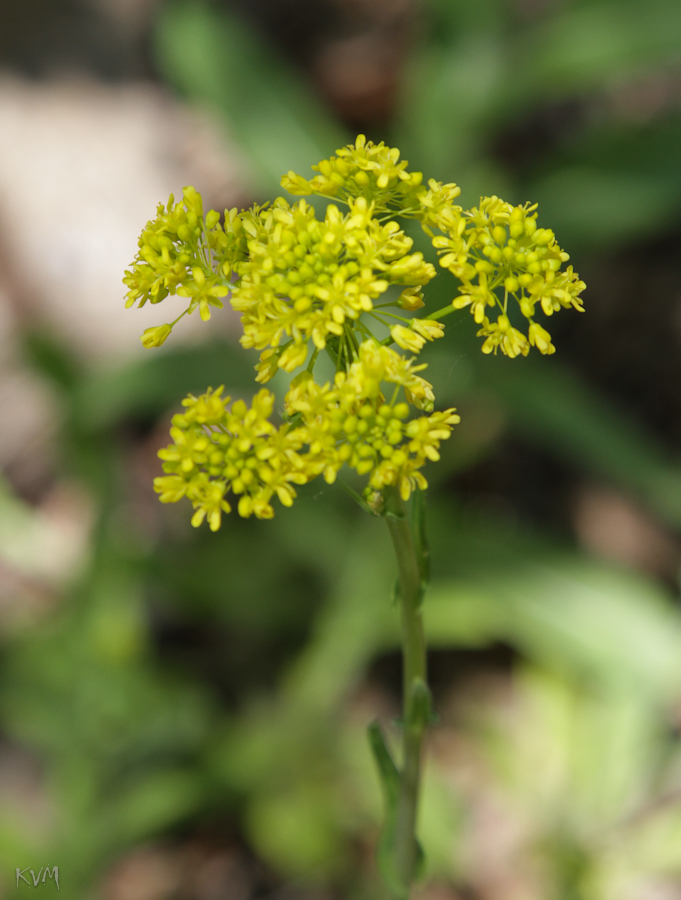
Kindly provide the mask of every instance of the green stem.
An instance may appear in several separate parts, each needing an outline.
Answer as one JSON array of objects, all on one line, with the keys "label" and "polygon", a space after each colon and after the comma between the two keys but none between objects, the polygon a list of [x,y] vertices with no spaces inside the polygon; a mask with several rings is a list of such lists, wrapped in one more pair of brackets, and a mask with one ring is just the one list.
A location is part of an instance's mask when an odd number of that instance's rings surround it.
[{"label": "green stem", "polygon": [[383,316],[383,317],[388,316],[400,320],[400,321],[410,323],[410,318],[402,316],[392,313],[380,313],[370,312],[367,314],[381,321],[380,317]]},{"label": "green stem", "polygon": [[320,351],[318,347],[315,348],[308,364],[307,369],[308,372],[312,372],[317,358]]},{"label": "green stem", "polygon": [[189,307],[183,311],[176,319],[169,323],[169,324],[172,328],[176,324],[181,320],[181,318],[189,312]]},{"label": "green stem", "polygon": [[433,320],[438,319],[457,311],[450,303],[445,307],[424,317],[424,318]]},{"label": "green stem", "polygon": [[416,876],[420,853],[416,835],[416,827],[421,769],[422,744],[430,716],[427,682],[426,649],[421,609],[422,582],[417,543],[402,500],[396,487],[386,491],[386,519],[395,550],[398,565],[403,659],[403,751],[393,850],[394,854],[394,870],[405,890],[399,894],[399,900],[408,900],[410,887]]}]

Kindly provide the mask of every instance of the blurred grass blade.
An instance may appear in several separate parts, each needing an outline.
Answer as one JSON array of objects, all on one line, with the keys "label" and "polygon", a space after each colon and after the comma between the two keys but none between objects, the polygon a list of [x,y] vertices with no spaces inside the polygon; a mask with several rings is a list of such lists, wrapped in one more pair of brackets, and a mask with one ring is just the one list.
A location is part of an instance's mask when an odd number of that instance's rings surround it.
[{"label": "blurred grass blade", "polygon": [[505,407],[508,419],[514,429],[536,444],[542,445],[558,458],[591,475],[603,477],[634,495],[674,528],[681,528],[681,469],[647,432],[578,378],[577,374],[560,365],[556,360],[529,359],[510,364],[506,358],[483,357],[480,353],[469,353],[464,361],[473,365],[466,372],[468,383],[451,378],[453,354],[438,350],[428,355],[430,378],[444,385],[438,397],[441,403],[460,402],[465,393],[475,394],[480,389]]},{"label": "blurred grass blade", "polygon": [[649,0],[645,3],[635,0],[610,0],[603,2],[563,5],[560,12],[541,23],[530,36],[524,48],[527,70],[527,84],[532,84],[536,93],[584,91],[600,85],[615,74],[677,60],[681,36],[681,4],[676,0]]},{"label": "blurred grass blade", "polygon": [[561,457],[586,470],[614,481],[637,496],[672,526],[681,527],[681,468],[673,464],[658,445],[640,428],[578,379],[575,374],[556,365],[548,366],[528,360],[529,364],[507,369],[504,378],[495,378],[495,387],[509,408],[510,418],[514,426],[535,440],[539,440]]},{"label": "blurred grass blade", "polygon": [[168,766],[146,774],[134,784],[120,790],[110,810],[114,830],[123,842],[146,838],[172,826],[193,814],[205,799],[204,794],[205,789],[200,776],[194,770]]},{"label": "blurred grass blade", "polygon": [[567,556],[519,567],[515,572],[507,570],[493,576],[434,584],[429,593],[426,627],[429,646],[485,646],[501,641],[517,648],[527,658],[564,677],[582,679],[665,703],[677,696],[681,677],[681,617],[661,588],[644,578]]},{"label": "blurred grass blade", "polygon": [[591,127],[578,139],[573,140],[565,153],[555,155],[552,168],[530,181],[526,188],[526,195],[539,204],[542,221],[550,221],[564,246],[588,248],[593,253],[594,243],[601,246],[639,237],[662,229],[676,217],[681,201],[681,119],[675,115],[644,124],[607,118],[600,127]]},{"label": "blurred grass blade", "polygon": [[681,201],[681,176],[678,170],[674,173],[641,171],[640,166],[624,172],[608,167],[598,168],[588,163],[581,165],[568,165],[553,171],[534,182],[526,189],[533,202],[538,202],[542,221],[550,221],[564,246],[588,248],[601,247],[639,238],[663,228],[676,217]]},{"label": "blurred grass blade", "polygon": [[202,3],[174,2],[165,6],[159,16],[156,33],[156,54],[161,69],[170,82],[192,100],[208,105],[226,116],[229,126],[243,147],[259,178],[258,190],[261,194],[281,193],[280,177],[291,168],[305,175],[310,166],[347,142],[347,137],[306,85],[270,46],[264,46],[242,20],[226,12],[219,12]]}]

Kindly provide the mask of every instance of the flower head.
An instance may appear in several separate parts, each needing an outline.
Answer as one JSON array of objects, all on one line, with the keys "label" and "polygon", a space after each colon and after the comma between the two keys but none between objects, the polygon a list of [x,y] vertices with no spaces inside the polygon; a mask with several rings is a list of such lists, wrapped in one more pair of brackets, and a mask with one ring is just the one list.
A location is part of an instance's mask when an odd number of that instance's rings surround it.
[{"label": "flower head", "polygon": [[433,244],[441,254],[440,264],[461,280],[460,295],[452,301],[454,308],[470,307],[476,321],[480,324],[487,319],[487,307],[498,305],[505,319],[510,315],[509,299],[513,299],[522,316],[531,321],[527,339],[522,343],[517,336],[516,331],[485,325],[478,334],[487,336],[482,352],[489,352],[499,346],[508,356],[524,355],[531,344],[545,354],[555,352],[555,347],[532,324],[537,306],[548,316],[564,307],[584,311],[580,295],[586,286],[571,266],[561,269],[570,256],[557,244],[553,231],[537,227],[536,205],[513,206],[494,196],[482,199],[479,207],[466,211],[454,212],[450,210],[435,217],[438,227],[448,234],[433,237]]},{"label": "flower head", "polygon": [[360,134],[354,143],[337,150],[336,155],[311,167],[320,174],[308,180],[291,171],[281,179],[282,186],[291,193],[306,196],[314,194],[347,200],[361,196],[380,210],[395,209],[416,211],[419,207],[418,196],[426,191],[421,184],[423,176],[420,172],[407,172],[408,161],[400,160],[400,150],[386,146],[383,142],[375,144]]},{"label": "flower head", "polygon": [[356,322],[392,284],[421,285],[435,276],[434,267],[424,261],[421,253],[410,253],[412,242],[394,222],[381,223],[375,218],[373,205],[362,197],[349,201],[349,211],[344,214],[334,205],[328,206],[323,222],[317,219],[313,208],[304,199],[290,207],[282,198],[246,220],[244,226],[249,235],[248,246],[249,258],[235,267],[241,279],[233,286],[231,305],[242,313],[243,346],[264,350],[258,370],[260,380],[266,380],[279,367],[291,372],[305,362],[309,340],[319,349],[324,349],[330,337],[343,338],[348,323]]},{"label": "flower head", "polygon": [[223,398],[220,388],[197,397],[191,396],[182,402],[187,411],[174,417],[171,430],[172,444],[159,452],[165,475],[155,479],[154,486],[162,502],[175,502],[185,496],[192,502],[195,512],[192,522],[196,527],[207,518],[212,530],[219,528],[222,512],[229,512],[231,508],[226,498],[230,491],[239,497],[238,510],[240,515],[271,518],[274,513],[270,500],[276,495],[283,505],[290,506],[296,495],[293,484],[303,484],[318,473],[318,467],[299,452],[304,444],[304,432],[286,425],[276,428],[270,421],[275,396],[265,389],[256,394],[250,408],[241,400],[228,407],[229,397]]},{"label": "flower head", "polygon": [[350,366],[348,373],[338,372],[333,385],[318,385],[308,372],[293,383],[286,400],[288,414],[299,416],[310,454],[316,456],[326,481],[332,484],[344,463],[367,477],[367,491],[372,492],[396,484],[405,500],[415,488],[425,489],[428,485],[420,470],[428,459],[437,460],[439,443],[450,436],[452,428],[460,419],[453,409],[429,417],[423,416],[408,421],[409,405],[404,402],[387,402],[382,385],[419,388],[418,382],[430,386],[414,373],[413,361],[405,360],[392,350],[367,340],[359,349],[359,359]]},{"label": "flower head", "polygon": [[[380,512],[382,490],[395,485],[406,500],[414,489],[427,487],[422,466],[439,458],[439,448],[459,419],[453,408],[436,413],[433,386],[419,374],[426,366],[387,345],[391,342],[411,354],[418,354],[427,343],[443,336],[445,324],[435,319],[468,306],[479,329],[484,354],[501,352],[511,358],[526,356],[532,346],[547,356],[555,352],[550,333],[534,319],[539,312],[549,317],[563,308],[583,309],[580,295],[585,288],[551,230],[537,227],[536,205],[514,206],[495,196],[482,198],[478,207],[466,210],[456,203],[461,189],[409,171],[398,150],[361,136],[315,166],[311,180],[289,171],[281,183],[292,195],[318,195],[332,201],[321,215],[303,198],[292,204],[283,198],[247,210],[204,213],[200,194],[188,186],[177,204],[172,196],[142,232],[136,257],[125,276],[128,306],[160,302],[171,294],[186,298],[185,310],[171,323],[146,329],[141,339],[146,348],[161,346],[181,316],[197,309],[205,321],[229,294],[231,306],[241,314],[243,347],[261,351],[255,382],[265,383],[281,369],[291,373],[307,365],[292,381],[285,399],[285,421],[277,426],[272,421],[274,394],[262,388],[249,406],[239,400],[230,405],[220,389],[184,401],[185,411],[173,418],[172,444],[159,453],[165,473],[154,482],[163,503],[187,497],[194,506],[193,525],[206,521],[215,531],[236,495],[239,515],[271,518],[273,497],[289,507],[296,497],[295,487],[321,475],[331,484],[345,464],[366,478],[367,504]],[[423,289],[436,275],[436,268],[414,246],[398,219],[416,219],[439,254],[439,264],[460,281],[459,292],[449,308],[423,317],[404,318],[398,311],[417,311],[426,305]],[[333,379],[321,385],[312,374],[319,352],[326,350],[337,371]],[[511,322],[518,315],[528,320],[527,334]]]},{"label": "flower head", "polygon": [[128,307],[137,303],[141,307],[148,301],[158,303],[170,294],[175,294],[179,286],[195,281],[195,269],[201,271],[207,276],[213,273],[207,270],[205,257],[208,252],[216,252],[222,261],[239,254],[240,249],[234,235],[220,227],[218,212],[210,211],[204,219],[201,195],[191,186],[184,188],[182,201],[176,204],[172,194],[166,207],[159,203],[156,218],[148,222],[138,241],[139,250],[130,270],[125,273],[124,282],[129,288],[126,303]]}]

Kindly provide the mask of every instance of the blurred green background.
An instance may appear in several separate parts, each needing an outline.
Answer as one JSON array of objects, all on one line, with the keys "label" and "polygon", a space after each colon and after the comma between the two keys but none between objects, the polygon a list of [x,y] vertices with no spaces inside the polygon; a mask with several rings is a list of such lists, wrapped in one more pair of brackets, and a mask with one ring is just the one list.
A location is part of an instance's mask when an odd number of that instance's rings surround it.
[{"label": "blurred green background", "polygon": [[[466,310],[447,319],[447,338],[425,351],[440,405],[457,405],[463,418],[440,463],[427,473],[433,584],[425,609],[438,722],[431,733],[420,829],[429,860],[420,900],[679,900],[681,896],[681,218],[681,4],[676,0],[171,0],[3,0],[0,13],[0,460],[5,474],[0,497],[0,897],[57,886],[15,886],[15,867],[59,866],[61,895],[76,900],[367,900],[383,896],[372,859],[382,811],[364,729],[376,715],[395,736],[400,674],[395,615],[389,604],[395,568],[383,523],[365,516],[339,489],[313,483],[270,523],[228,517],[218,535],[190,528],[188,508],[159,507],[151,487],[171,416],[186,393],[223,383],[234,397],[252,394],[254,358],[238,346],[239,322],[228,313],[188,326],[169,347],[143,352],[136,337],[163,312],[124,312],[121,278],[141,228],[170,191],[192,182],[215,207],[242,205],[276,196],[282,172],[307,168],[361,132],[396,147],[427,177],[457,181],[469,206],[483,193],[539,203],[539,224],[553,228],[587,285],[585,316],[564,313],[551,322],[558,353],[549,359],[483,358]],[[428,290],[429,308],[443,307],[456,291],[444,272]]]}]

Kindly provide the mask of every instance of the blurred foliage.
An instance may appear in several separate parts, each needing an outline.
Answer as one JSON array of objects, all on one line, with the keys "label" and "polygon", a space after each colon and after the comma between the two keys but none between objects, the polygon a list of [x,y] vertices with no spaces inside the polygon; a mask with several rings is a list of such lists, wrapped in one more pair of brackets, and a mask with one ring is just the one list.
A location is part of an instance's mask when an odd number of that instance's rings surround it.
[{"label": "blurred foliage", "polygon": [[[389,602],[395,570],[387,535],[339,490],[310,486],[271,522],[228,520],[219,535],[191,531],[173,510],[161,509],[134,469],[162,442],[154,430],[186,393],[224,382],[236,394],[251,392],[253,358],[227,342],[165,352],[96,376],[74,364],[68,352],[43,334],[27,336],[26,358],[60,393],[63,412],[60,472],[87,488],[96,516],[85,563],[48,612],[3,637],[0,722],[7,742],[29,749],[40,762],[50,809],[32,818],[10,799],[0,807],[0,859],[4,873],[21,865],[59,864],[65,897],[87,897],[106,866],[137,842],[189,833],[201,823],[228,821],[280,878],[335,887],[342,897],[381,896],[369,858],[380,820],[380,801],[364,732],[377,697],[384,718],[393,711],[368,674],[397,647],[397,624]],[[671,452],[558,357],[537,361],[482,358],[465,315],[427,357],[441,403],[455,403],[465,414],[459,435],[433,472],[428,511],[434,575],[426,613],[429,643],[439,653],[509,647],[515,662],[501,697],[489,690],[462,711],[443,708],[428,769],[421,828],[432,877],[494,900],[516,879],[528,898],[564,900],[643,898],[649,885],[681,884],[681,749],[676,718],[681,691],[681,614],[671,586],[594,560],[539,522],[520,521],[466,501],[457,481],[486,461],[496,462],[509,435],[573,473],[618,488],[672,529],[681,527],[681,468]],[[387,139],[419,168],[462,184],[467,203],[483,188],[514,201],[539,200],[541,217],[573,251],[578,269],[603,249],[660,236],[681,220],[681,98],[661,89],[651,110],[635,106],[638,85],[678,83],[681,9],[676,0],[591,0],[538,4],[431,0],[404,71],[400,108]],[[349,136],[299,73],[237,16],[217,5],[174,0],[161,7],[156,29],[157,60],[170,85],[222,117],[250,160],[257,196],[271,197],[282,171],[304,171]],[[6,490],[0,496],[0,556],[18,567],[29,567],[38,519]],[[499,822],[516,823],[507,859],[476,821],[490,807]],[[434,310],[449,300],[439,278],[426,300]]]}]

